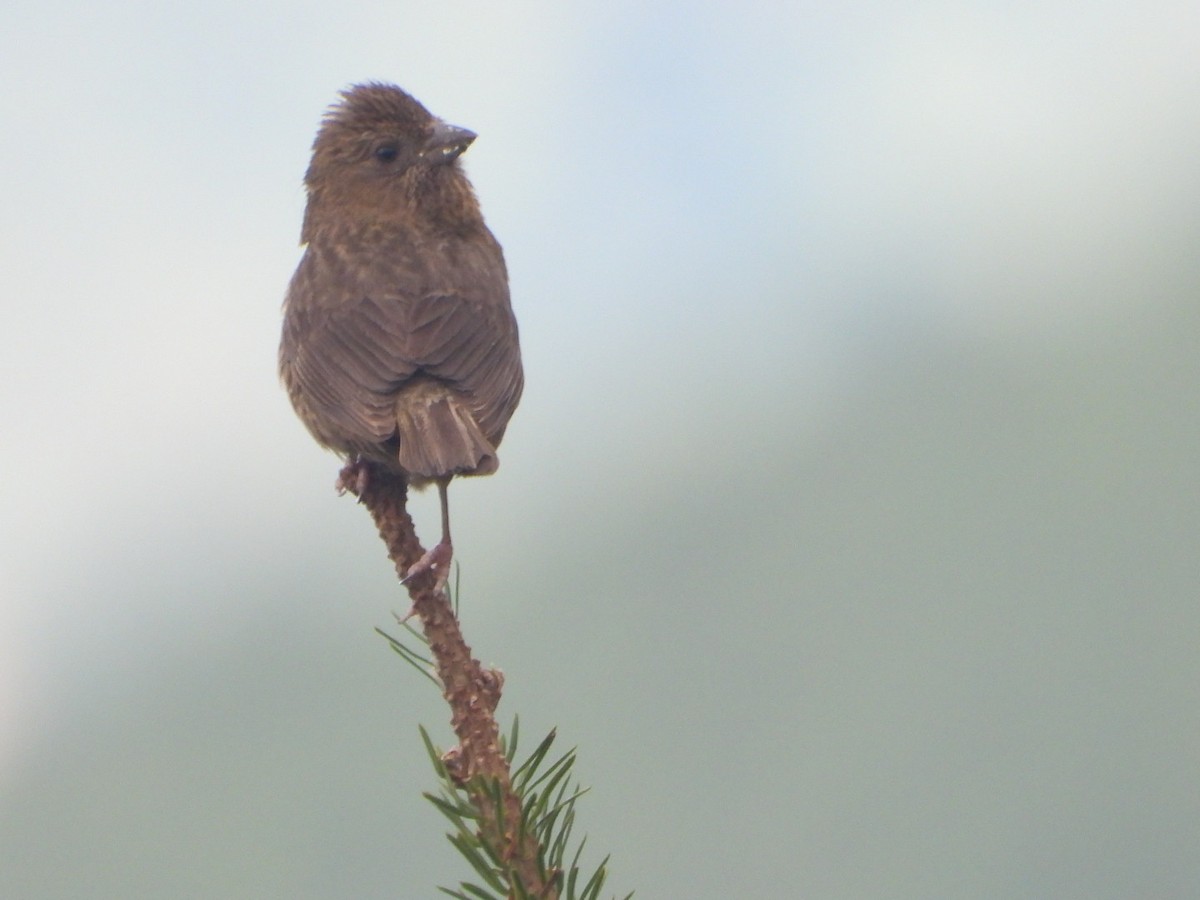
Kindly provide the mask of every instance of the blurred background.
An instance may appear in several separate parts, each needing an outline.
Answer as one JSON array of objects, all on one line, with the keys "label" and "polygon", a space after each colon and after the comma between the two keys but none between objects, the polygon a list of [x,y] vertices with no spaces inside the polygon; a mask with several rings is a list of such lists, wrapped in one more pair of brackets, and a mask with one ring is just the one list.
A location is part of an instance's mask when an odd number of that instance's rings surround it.
[{"label": "blurred background", "polygon": [[[0,896],[7,898],[426,898],[469,874],[421,792],[435,785],[416,725],[452,742],[441,699],[372,632],[407,606],[366,512],[332,490],[338,465],[296,422],[274,374],[281,299],[297,258],[307,152],[324,108],[352,81],[394,80],[444,118],[480,133],[464,161],[508,258],[528,384],[494,478],[456,483],[451,492],[465,631],[478,656],[507,673],[502,722],[519,712],[528,746],[554,725],[592,791],[579,808],[591,865],[611,851],[610,893],[666,898],[1197,897],[1200,889],[1200,55],[1200,8],[1194,3],[719,3],[162,3],[49,0],[0,12],[0,182],[0,453]],[[437,535],[436,496],[421,496],[413,509],[425,538]]]}]

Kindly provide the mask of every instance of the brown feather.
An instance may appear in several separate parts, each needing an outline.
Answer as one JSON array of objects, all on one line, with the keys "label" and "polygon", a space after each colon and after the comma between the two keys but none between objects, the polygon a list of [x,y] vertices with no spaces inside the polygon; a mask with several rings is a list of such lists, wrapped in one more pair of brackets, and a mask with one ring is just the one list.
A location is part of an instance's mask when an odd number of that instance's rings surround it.
[{"label": "brown feather", "polygon": [[[280,372],[299,416],[320,443],[348,457],[362,455],[385,462],[420,482],[460,474],[490,474],[498,464],[495,451],[520,398],[523,384],[517,325],[512,313],[502,250],[484,223],[473,192],[454,153],[448,160],[424,153],[438,120],[404,92],[384,84],[353,87],[323,121],[306,179],[310,197],[301,239],[308,245],[288,290],[280,355]],[[379,147],[393,148],[395,158],[381,161]]]},{"label": "brown feather", "polygon": [[416,379],[396,395],[396,415],[398,426],[398,461],[416,485],[447,475],[484,475],[493,473],[499,465],[494,446],[483,433],[461,396],[434,379]]}]

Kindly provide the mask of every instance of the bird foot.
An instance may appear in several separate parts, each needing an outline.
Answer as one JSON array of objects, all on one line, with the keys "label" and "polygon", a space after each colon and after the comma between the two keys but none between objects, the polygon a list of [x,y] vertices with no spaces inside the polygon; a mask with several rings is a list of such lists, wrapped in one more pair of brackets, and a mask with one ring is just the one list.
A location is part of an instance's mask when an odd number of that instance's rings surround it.
[{"label": "bird foot", "polygon": [[370,465],[360,457],[353,460],[341,469],[335,487],[340,497],[348,491],[358,497],[360,502],[370,482]]},{"label": "bird foot", "polygon": [[410,566],[400,584],[406,583],[415,576],[431,571],[436,572],[435,592],[443,591],[447,582],[453,553],[452,545],[444,541],[439,543],[425,553],[417,562]]}]

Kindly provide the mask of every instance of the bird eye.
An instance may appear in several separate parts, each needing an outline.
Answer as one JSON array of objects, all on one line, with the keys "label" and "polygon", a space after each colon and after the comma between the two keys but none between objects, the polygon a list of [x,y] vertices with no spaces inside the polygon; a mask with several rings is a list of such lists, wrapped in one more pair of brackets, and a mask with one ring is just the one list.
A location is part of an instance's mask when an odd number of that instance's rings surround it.
[{"label": "bird eye", "polygon": [[388,163],[392,162],[397,158],[398,150],[394,144],[384,144],[377,147],[374,151],[374,155],[381,163]]}]

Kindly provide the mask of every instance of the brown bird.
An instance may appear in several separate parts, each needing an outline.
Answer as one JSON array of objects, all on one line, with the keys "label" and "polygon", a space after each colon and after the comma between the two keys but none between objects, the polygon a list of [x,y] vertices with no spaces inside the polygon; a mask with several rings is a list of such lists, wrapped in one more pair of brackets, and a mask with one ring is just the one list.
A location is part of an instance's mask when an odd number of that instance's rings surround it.
[{"label": "brown bird", "polygon": [[307,247],[286,295],[279,368],[296,413],[319,443],[350,459],[362,458],[389,466],[415,486],[438,485],[442,517],[442,540],[409,570],[408,577],[433,568],[444,586],[452,554],[446,486],[455,475],[489,475],[499,467],[496,450],[521,396],[523,381],[516,322],[512,312],[502,249],[484,223],[477,199],[458,159],[476,135],[433,117],[417,100],[393,85],[370,83],[350,87],[328,111],[318,132],[305,179],[308,197],[300,241]]}]

